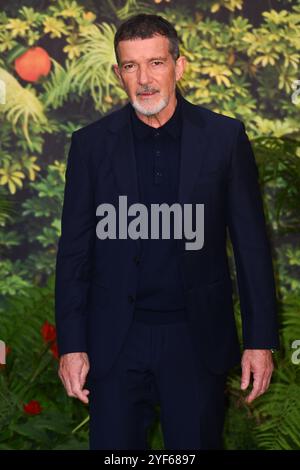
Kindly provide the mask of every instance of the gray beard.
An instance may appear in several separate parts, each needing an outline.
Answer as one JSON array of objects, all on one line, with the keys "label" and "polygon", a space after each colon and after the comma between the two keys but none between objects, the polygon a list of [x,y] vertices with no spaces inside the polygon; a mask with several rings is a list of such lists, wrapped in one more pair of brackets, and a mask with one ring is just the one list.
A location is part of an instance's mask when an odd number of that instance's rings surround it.
[{"label": "gray beard", "polygon": [[158,113],[167,106],[168,102],[167,99],[166,99],[162,97],[159,102],[158,104],[150,106],[150,107],[146,105],[146,106],[141,105],[137,100],[132,101],[132,105],[136,111],[146,116],[150,116],[154,115]]}]

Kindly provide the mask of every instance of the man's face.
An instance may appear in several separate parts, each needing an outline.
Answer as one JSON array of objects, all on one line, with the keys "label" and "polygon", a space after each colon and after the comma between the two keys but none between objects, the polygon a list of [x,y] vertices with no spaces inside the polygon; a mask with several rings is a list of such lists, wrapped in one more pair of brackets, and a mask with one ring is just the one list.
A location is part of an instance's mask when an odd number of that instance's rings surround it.
[{"label": "man's face", "polygon": [[120,41],[118,46],[119,66],[114,65],[114,69],[122,86],[126,92],[133,107],[140,113],[149,116],[158,113],[167,106],[171,98],[175,98],[175,93],[176,81],[180,79],[184,70],[185,58],[180,56],[175,63],[169,51],[169,39],[163,36],[158,35],[151,38]]}]

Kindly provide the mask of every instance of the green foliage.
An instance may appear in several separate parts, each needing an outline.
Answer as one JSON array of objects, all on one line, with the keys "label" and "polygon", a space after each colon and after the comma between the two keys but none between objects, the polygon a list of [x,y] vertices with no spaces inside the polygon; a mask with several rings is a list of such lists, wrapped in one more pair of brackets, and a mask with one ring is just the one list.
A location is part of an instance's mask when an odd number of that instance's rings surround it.
[{"label": "green foliage", "polygon": [[[241,395],[239,393],[238,389],[234,389],[231,383],[231,387],[228,385],[227,392],[227,404],[223,436],[223,445],[225,449],[232,450],[255,450],[258,446],[256,437],[254,432],[255,424],[255,419],[252,413],[247,406],[243,403]],[[229,380],[228,384],[230,384]]]},{"label": "green foliage", "polygon": [[268,394],[260,397],[255,410],[255,414],[258,420],[259,425],[256,427],[255,431],[259,448],[270,450],[275,450],[279,449],[286,450],[296,450],[300,448],[300,409],[299,404],[300,384],[299,367],[291,366],[290,360],[280,362],[280,366],[275,374],[273,386]]},{"label": "green foliage", "polygon": [[112,100],[107,101],[111,91],[115,88],[119,88],[120,95],[120,89],[117,80],[113,72],[112,67],[116,60],[113,48],[113,42],[115,31],[115,27],[103,22],[100,26],[92,25],[81,32],[81,39],[80,43],[81,55],[73,69],[73,78],[72,82],[75,90],[81,95],[86,91],[90,92],[94,102],[95,109],[106,112],[109,108]]},{"label": "green foliage", "polygon": [[300,159],[298,155],[300,147],[299,141],[288,137],[274,137],[262,136],[252,140],[256,158],[260,169],[260,175],[262,183],[270,189],[268,200],[271,205],[270,215],[272,216],[273,230],[281,234],[294,232],[299,233],[300,229],[300,208],[299,204],[300,196]]},{"label": "green foliage", "polygon": [[22,267],[20,262],[13,263],[8,259],[1,262],[0,269],[0,291],[3,296],[10,295],[25,294],[25,288],[30,286],[30,282],[26,278],[26,271]]},{"label": "green foliage", "polygon": [[263,13],[264,21],[258,28],[254,28],[247,19],[240,16],[233,17],[229,24],[223,24],[215,20],[202,11],[194,13],[198,21],[189,18],[182,21],[176,12],[168,10],[170,19],[175,23],[178,32],[182,39],[182,52],[190,60],[188,71],[182,81],[182,85],[193,102],[206,105],[216,111],[245,120],[250,126],[252,122],[257,135],[261,134],[260,124],[256,121],[257,115],[261,120],[262,116],[269,121],[278,116],[284,117],[289,116],[296,123],[299,112],[299,105],[295,105],[291,102],[292,84],[297,78],[297,65],[299,61],[299,38],[295,30],[299,28],[299,16],[294,6],[294,13],[284,12],[277,13],[273,10]]},{"label": "green foliage", "polygon": [[36,96],[35,90],[29,89],[31,87],[23,88],[15,78],[4,69],[0,68],[0,78],[6,85],[6,103],[1,106],[1,111],[5,113],[6,117],[12,124],[14,131],[21,120],[22,129],[24,133],[24,136],[30,143],[31,141],[29,134],[29,123],[31,120],[37,122],[37,121],[46,128],[47,120],[41,103]]},{"label": "green foliage", "polygon": [[[7,356],[7,368],[0,370],[0,449],[37,449],[41,450],[58,448],[73,449],[87,448],[87,437],[85,429],[76,434],[72,434],[72,430],[86,413],[83,405],[75,401],[71,402],[66,395],[58,379],[57,372],[57,361],[50,351],[49,346],[42,339],[41,328],[45,321],[53,322],[53,277],[49,281],[45,287],[28,287],[24,295],[13,296],[6,300],[0,307],[1,317],[1,334],[10,350]],[[31,400],[36,400],[42,405],[41,413],[34,416],[27,415],[23,409],[23,405]]]}]

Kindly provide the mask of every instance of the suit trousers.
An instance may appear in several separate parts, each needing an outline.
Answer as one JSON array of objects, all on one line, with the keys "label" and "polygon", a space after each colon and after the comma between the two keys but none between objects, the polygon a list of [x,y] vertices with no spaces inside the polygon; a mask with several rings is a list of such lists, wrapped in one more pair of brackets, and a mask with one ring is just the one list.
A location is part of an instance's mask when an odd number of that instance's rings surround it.
[{"label": "suit trousers", "polygon": [[203,367],[203,371],[196,365],[186,320],[174,317],[174,320],[161,323],[164,313],[152,312],[150,318],[160,318],[160,323],[147,322],[143,317],[134,318],[125,341],[116,361],[106,376],[99,379],[88,380],[90,421],[89,428],[89,441],[91,450],[103,449],[108,450],[127,450],[150,449],[148,439],[148,431],[157,418],[157,408],[160,412],[160,421],[164,445],[164,449],[222,449],[222,431],[224,422],[226,374],[213,374]]}]

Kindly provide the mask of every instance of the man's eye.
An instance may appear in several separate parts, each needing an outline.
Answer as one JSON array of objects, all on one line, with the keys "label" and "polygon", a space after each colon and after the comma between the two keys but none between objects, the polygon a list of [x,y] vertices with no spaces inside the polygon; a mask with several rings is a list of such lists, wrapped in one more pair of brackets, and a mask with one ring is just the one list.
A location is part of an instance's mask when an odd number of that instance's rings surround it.
[{"label": "man's eye", "polygon": [[133,69],[134,65],[135,64],[128,64],[124,65],[124,67],[125,70],[129,70]]},{"label": "man's eye", "polygon": [[159,65],[163,63],[162,61],[153,61],[153,63],[155,66]]}]

